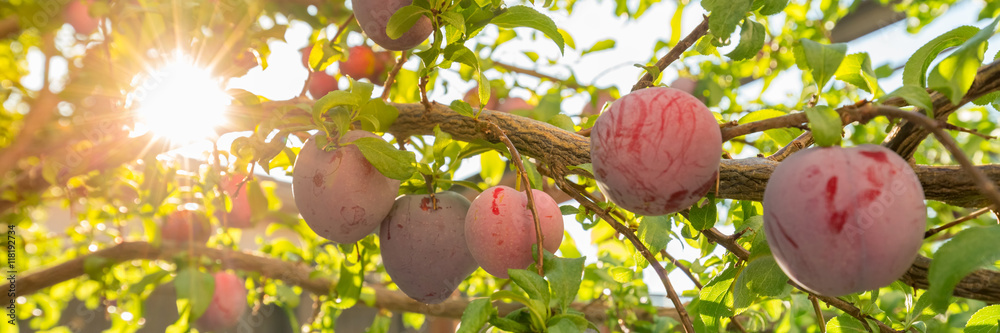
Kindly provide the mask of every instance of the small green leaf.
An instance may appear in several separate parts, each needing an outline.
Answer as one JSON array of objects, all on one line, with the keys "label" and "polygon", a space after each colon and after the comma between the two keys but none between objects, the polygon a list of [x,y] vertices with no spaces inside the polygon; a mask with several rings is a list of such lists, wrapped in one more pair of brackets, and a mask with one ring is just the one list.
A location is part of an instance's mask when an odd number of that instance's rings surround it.
[{"label": "small green leaf", "polygon": [[870,93],[874,94],[878,92],[878,82],[874,70],[872,69],[870,57],[867,53],[855,53],[847,56],[836,72],[835,77],[840,80],[849,83]]},{"label": "small green leaf", "polygon": [[916,85],[906,84],[884,97],[883,101],[892,97],[901,97],[908,103],[925,111],[928,116],[933,117],[933,112],[934,112],[932,99],[930,95],[926,90],[926,89]]},{"label": "small green leaf", "polygon": [[458,33],[465,34],[466,30],[466,24],[465,17],[461,14],[457,12],[451,11],[446,11],[440,13],[439,17],[447,24],[452,27],[458,30]]},{"label": "small green leaf", "polygon": [[490,318],[496,311],[488,298],[480,298],[469,303],[462,315],[461,319],[461,323],[457,333],[477,333],[488,322]]},{"label": "small green leaf", "polygon": [[760,51],[764,44],[766,28],[763,25],[747,17],[741,27],[740,38],[739,43],[727,56],[736,61],[748,59],[756,55]]},{"label": "small green leaf", "polygon": [[336,300],[332,302],[334,307],[340,309],[346,309],[354,306],[359,300],[361,293],[363,281],[363,275],[361,271],[361,263],[350,264],[345,262],[341,264],[340,274],[334,290],[336,293]]},{"label": "small green leaf", "polygon": [[564,205],[559,207],[562,215],[574,215],[578,213],[579,213],[579,209],[577,207],[570,205]]},{"label": "small green leaf", "polygon": [[998,16],[994,21],[960,46],[950,55],[938,63],[936,67],[929,73],[928,81],[928,87],[948,96],[952,104],[958,105],[974,81],[978,69],[983,61],[989,38],[995,34],[997,25],[1000,20]]},{"label": "small green leaf", "polygon": [[670,218],[667,214],[660,216],[645,216],[640,219],[640,223],[637,234],[641,242],[647,246],[651,253],[655,254],[666,248],[670,239],[669,235],[671,228]]},{"label": "small green leaf", "polygon": [[512,281],[517,285],[524,289],[530,299],[538,299],[543,300],[546,305],[550,299],[549,286],[547,281],[536,273],[532,271],[521,269],[508,269],[508,273]]},{"label": "small green leaf", "polygon": [[585,261],[585,257],[575,258],[559,258],[545,250],[544,255],[544,264],[545,274],[550,282],[550,286],[554,297],[563,312],[567,309],[571,302],[575,299],[580,287],[582,280]]},{"label": "small green leaf", "polygon": [[813,134],[816,144],[821,147],[828,147],[840,144],[841,139],[842,123],[839,114],[833,109],[828,106],[822,105],[804,109],[809,122],[809,127]]},{"label": "small green leaf", "polygon": [[763,0],[763,5],[758,11],[761,15],[765,15],[767,16],[776,14],[782,12],[788,4],[789,0]]},{"label": "small green leaf", "polygon": [[405,180],[410,178],[417,169],[412,165],[415,161],[415,153],[397,149],[387,142],[380,138],[363,137],[355,140],[350,143],[358,147],[367,160],[380,172],[387,177],[399,180]]},{"label": "small green leaf", "polygon": [[388,104],[381,99],[375,98],[370,100],[361,107],[359,115],[363,119],[371,119],[367,122],[363,122],[363,129],[372,132],[384,132],[392,125],[398,116],[398,109],[394,106]]},{"label": "small green leaf", "polygon": [[506,164],[502,160],[499,153],[495,151],[488,151],[480,154],[480,166],[481,164],[480,176],[488,185],[493,186],[499,183],[506,169]]},{"label": "small green leaf", "polygon": [[633,270],[627,267],[612,267],[609,271],[610,275],[615,282],[622,283],[627,283],[633,280],[633,276],[634,274]]},{"label": "small green leaf", "polygon": [[464,116],[470,117],[474,117],[475,113],[472,108],[469,104],[462,100],[455,100],[450,104],[450,108],[454,111]]},{"label": "small green leaf", "polygon": [[800,40],[800,45],[796,50],[796,63],[802,69],[811,73],[821,91],[837,70],[844,59],[847,49],[847,44],[842,43],[832,44],[823,44],[804,38]]},{"label": "small green leaf", "polygon": [[995,304],[980,309],[972,315],[967,323],[963,333],[995,333],[1000,332],[1000,304]]},{"label": "small green leaf", "polygon": [[918,49],[909,59],[904,66],[903,77],[903,84],[922,87],[926,87],[926,74],[929,67],[933,60],[944,50],[948,48],[960,45],[980,31],[977,27],[969,26],[961,26],[945,33],[933,39]]},{"label": "small green leaf", "polygon": [[867,333],[868,331],[865,327],[862,322],[851,316],[846,314],[842,314],[829,320],[826,324],[826,333]]},{"label": "small green leaf", "polygon": [[396,39],[400,38],[405,33],[410,30],[417,21],[426,14],[431,13],[426,9],[413,5],[409,5],[398,9],[390,18],[386,27],[386,34],[389,38]]},{"label": "small green leaf", "polygon": [[589,53],[612,49],[615,47],[616,43],[615,39],[606,39],[597,42],[590,48],[581,52],[581,56]]},{"label": "small green leaf", "polygon": [[720,46],[728,44],[730,37],[735,31],[740,21],[746,17],[751,8],[752,0],[705,0],[701,2],[704,9],[711,12],[709,19],[709,30],[713,36],[718,37],[712,40],[714,46]]},{"label": "small green leaf", "polygon": [[757,295],[774,297],[779,296],[790,291],[792,286],[787,283],[788,279],[772,256],[764,256],[750,261],[740,274],[734,285],[734,303],[737,308],[743,308],[751,304]]},{"label": "small green leaf", "polygon": [[547,16],[530,7],[524,6],[513,6],[508,8],[501,14],[492,19],[490,22],[502,28],[528,27],[540,31],[556,43],[561,53],[564,51],[565,43],[563,36],[559,31],[553,20]]},{"label": "small green leaf", "polygon": [[200,271],[195,268],[184,268],[177,272],[174,282],[178,300],[187,300],[191,306],[191,320],[193,321],[200,317],[206,310],[210,304],[215,290],[215,278],[210,274]]},{"label": "small green leaf", "polygon": [[715,203],[715,198],[713,194],[709,194],[704,198],[703,198],[697,203],[691,206],[690,209],[689,218],[692,226],[697,230],[705,230],[711,228],[716,224],[718,215]]},{"label": "small green leaf", "polygon": [[953,290],[961,279],[978,268],[1000,259],[1000,249],[997,245],[997,241],[1000,237],[1000,224],[982,227],[972,227],[961,231],[940,247],[936,253],[928,271],[929,288],[927,292],[933,308],[943,313],[949,304]]}]

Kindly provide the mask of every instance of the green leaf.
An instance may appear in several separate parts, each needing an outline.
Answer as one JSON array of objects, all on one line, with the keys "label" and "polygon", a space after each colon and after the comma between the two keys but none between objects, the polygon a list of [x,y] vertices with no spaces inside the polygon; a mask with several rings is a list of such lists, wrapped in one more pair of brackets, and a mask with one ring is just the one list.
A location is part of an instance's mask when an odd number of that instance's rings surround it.
[{"label": "green leaf", "polygon": [[100,256],[88,256],[83,261],[83,267],[85,272],[92,280],[96,280],[100,281],[108,268],[115,264],[110,259]]},{"label": "green leaf", "polygon": [[849,83],[870,93],[874,94],[878,92],[878,82],[874,70],[872,69],[870,57],[867,53],[855,53],[847,56],[836,72],[835,77],[840,80]]},{"label": "green leaf", "polygon": [[716,224],[718,216],[717,208],[715,204],[715,198],[713,194],[709,194],[697,203],[691,206],[689,210],[689,217],[692,227],[699,231],[711,228]]},{"label": "green leaf", "polygon": [[387,177],[399,180],[405,180],[410,178],[417,169],[412,165],[415,161],[415,153],[397,149],[387,142],[380,138],[364,137],[355,140],[350,143],[358,147],[367,160],[380,172]]},{"label": "green leaf", "polygon": [[839,114],[829,106],[822,105],[804,109],[809,122],[809,127],[813,134],[816,144],[821,147],[827,147],[839,145],[841,140],[842,123]]},{"label": "green leaf", "polygon": [[517,285],[524,289],[530,299],[538,299],[543,300],[546,305],[550,298],[549,287],[548,282],[536,273],[532,271],[521,269],[507,269],[511,280]]},{"label": "green leaf", "polygon": [[762,0],[763,5],[758,11],[761,15],[765,15],[767,16],[776,14],[782,12],[788,4],[789,0]]},{"label": "green leaf", "polygon": [[727,318],[735,315],[733,308],[734,302],[732,286],[739,269],[732,267],[728,267],[721,273],[714,278],[700,291],[696,300],[697,304],[692,306],[691,313],[696,313],[704,324],[709,326],[711,331],[718,331],[718,327],[722,318]]},{"label": "green leaf", "polygon": [[961,44],[979,32],[979,28],[971,26],[961,26],[943,34],[933,39],[918,49],[909,59],[904,66],[903,79],[903,85],[912,85],[922,87],[926,87],[926,74],[929,67],[933,60],[944,50]]},{"label": "green leaf", "polygon": [[544,253],[544,264],[545,274],[550,282],[550,286],[554,297],[563,312],[565,312],[570,303],[575,299],[580,287],[582,280],[585,261],[585,257],[575,258],[560,258],[555,256],[546,250]]},{"label": "green leaf", "polygon": [[563,37],[552,19],[530,7],[524,6],[514,6],[508,8],[502,13],[491,20],[492,23],[502,28],[528,27],[538,30],[554,41],[557,45],[561,53],[564,52],[565,42]]},{"label": "green leaf", "polygon": [[761,49],[764,43],[766,30],[763,25],[747,17],[741,27],[740,38],[739,43],[727,56],[736,61],[748,59],[756,55]]},{"label": "green leaf", "polygon": [[194,321],[204,313],[210,304],[212,300],[215,288],[215,278],[210,274],[200,271],[195,268],[182,268],[177,274],[174,280],[178,300],[187,300],[191,307],[191,320]]},{"label": "green leaf", "polygon": [[354,306],[359,300],[361,293],[363,281],[363,273],[361,272],[362,264],[358,263],[349,263],[345,261],[341,265],[339,278],[337,282],[335,290],[337,299],[333,303],[334,307],[340,309],[346,309]]},{"label": "green leaf", "polygon": [[461,14],[457,12],[451,11],[446,11],[440,13],[439,17],[447,24],[452,27],[458,30],[459,33],[464,34],[466,33],[466,24],[465,17]]},{"label": "green leaf", "polygon": [[398,109],[394,106],[388,104],[381,99],[375,98],[370,100],[362,106],[359,113],[360,117],[368,122],[362,122],[364,130],[372,132],[386,132],[398,117]]},{"label": "green leaf", "polygon": [[927,293],[933,308],[940,312],[944,312],[950,302],[952,291],[961,279],[978,268],[1000,259],[1000,249],[997,245],[997,241],[1000,237],[1000,224],[982,227],[972,227],[961,231],[938,249],[929,268],[928,275],[929,287]]},{"label": "green leaf", "polygon": [[804,38],[800,38],[800,47],[796,48],[796,63],[803,70],[811,73],[818,86],[821,90],[832,77],[839,67],[846,54],[847,48],[847,44],[842,43],[832,44],[823,44]]},{"label": "green leaf", "polygon": [[883,100],[898,96],[904,99],[909,104],[924,110],[931,117],[933,117],[933,102],[931,96],[926,90],[920,86],[910,84],[906,84],[884,97]]},{"label": "green leaf", "polygon": [[[801,134],[801,130],[793,128],[777,128],[763,131],[765,136],[781,146],[785,146]],[[787,114],[789,113],[772,109],[765,109],[761,110],[755,111],[749,113],[738,120],[738,123],[741,124],[768,119],[776,117],[789,115]]]},{"label": "green leaf", "polygon": [[987,40],[995,34],[997,25],[1000,20],[998,16],[994,21],[960,46],[950,55],[938,63],[934,69],[929,73],[928,81],[928,87],[948,96],[953,104],[958,105],[974,81],[976,73],[984,58],[984,54],[988,44]]},{"label": "green leaf", "polygon": [[457,333],[477,333],[488,322],[490,318],[496,311],[488,298],[480,298],[469,303],[462,315],[461,319],[461,323]]},{"label": "green leaf", "polygon": [[971,317],[967,323],[963,333],[995,333],[1000,332],[1000,304],[995,304],[980,309],[974,314]]},{"label": "green leaf", "polygon": [[139,282],[131,285],[128,289],[128,294],[140,294],[150,285],[158,285],[162,279],[170,274],[170,272],[163,270],[158,270],[144,276]]},{"label": "green leaf", "polygon": [[735,31],[740,21],[744,19],[751,8],[752,0],[702,0],[702,7],[711,12],[709,19],[709,30],[713,36],[718,37],[712,40],[713,45],[720,46],[728,44],[730,37]]},{"label": "green leaf", "polygon": [[868,331],[865,327],[862,322],[851,316],[846,314],[842,314],[830,319],[826,324],[826,333],[867,333]]},{"label": "green leaf", "polygon": [[671,229],[671,225],[669,215],[663,215],[661,216],[644,216],[640,219],[640,223],[637,234],[641,242],[647,246],[651,253],[655,254],[665,249],[670,239],[669,234]]},{"label": "green leaf", "polygon": [[493,186],[499,183],[506,169],[506,163],[504,163],[497,151],[488,151],[480,154],[480,163],[481,167],[480,176],[488,185]]},{"label": "green leaf", "polygon": [[[774,297],[782,295],[790,291],[792,286],[787,283],[788,278],[781,269],[773,257],[769,256],[763,256],[749,262],[745,268],[741,272],[734,285],[736,299],[734,300],[735,304],[749,304],[754,299],[739,299],[744,295],[755,295]],[[741,293],[741,289],[746,289],[746,293]]]},{"label": "green leaf", "polygon": [[586,318],[578,314],[559,314],[550,318],[546,324],[549,333],[563,333],[561,332],[569,333],[584,332],[589,325],[589,323]]},{"label": "green leaf", "polygon": [[622,283],[627,283],[633,280],[634,276],[633,270],[627,267],[622,267],[613,267],[609,269],[609,273],[611,277],[615,282]]},{"label": "green leaf", "polygon": [[459,99],[454,101],[450,104],[450,108],[454,111],[464,116],[470,117],[474,117],[475,113],[472,108],[468,103],[464,101]]},{"label": "green leaf", "polygon": [[606,39],[597,42],[590,48],[581,52],[581,56],[589,53],[612,49],[615,47],[616,43],[615,39]]},{"label": "green leaf", "polygon": [[426,14],[431,14],[428,10],[415,5],[409,5],[398,9],[390,18],[386,27],[386,32],[387,36],[393,39],[398,39],[405,33],[410,30],[417,21]]}]

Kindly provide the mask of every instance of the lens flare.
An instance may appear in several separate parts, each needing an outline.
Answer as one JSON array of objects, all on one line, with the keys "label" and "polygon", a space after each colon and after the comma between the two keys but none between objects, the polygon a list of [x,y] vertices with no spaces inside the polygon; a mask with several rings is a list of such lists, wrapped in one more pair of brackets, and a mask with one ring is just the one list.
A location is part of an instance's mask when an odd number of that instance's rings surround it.
[{"label": "lens flare", "polygon": [[159,69],[137,78],[138,83],[130,96],[131,104],[136,106],[137,121],[135,135],[139,135],[150,132],[176,143],[188,143],[202,139],[210,138],[216,135],[214,129],[227,123],[225,115],[231,99],[221,88],[221,82],[211,76],[208,70],[195,66],[189,61],[182,59],[164,65]]}]

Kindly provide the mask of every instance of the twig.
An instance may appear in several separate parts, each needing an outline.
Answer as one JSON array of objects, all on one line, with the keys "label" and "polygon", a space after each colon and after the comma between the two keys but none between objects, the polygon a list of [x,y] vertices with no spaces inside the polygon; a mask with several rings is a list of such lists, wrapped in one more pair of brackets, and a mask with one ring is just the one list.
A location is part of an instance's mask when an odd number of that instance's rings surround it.
[{"label": "twig", "polygon": [[[664,56],[657,61],[656,66],[661,72],[674,61],[678,59],[684,51],[693,45],[708,32],[708,18],[706,15],[702,22],[692,31]],[[649,72],[646,72],[632,88],[631,92],[650,87],[655,79]]]},{"label": "twig", "polygon": [[981,133],[974,129],[969,129],[945,122],[940,124],[944,129],[962,132],[977,136],[984,139],[988,140],[993,139],[997,138],[983,133]]},{"label": "twig", "polygon": [[695,332],[689,315],[684,308],[684,304],[680,300],[669,279],[664,268],[649,250],[630,229],[619,222],[606,210],[602,209],[593,201],[587,198],[575,191],[570,190],[572,187],[568,185],[568,181],[563,178],[555,178],[557,184],[562,190],[588,209],[594,212],[611,226],[619,233],[623,235],[631,242],[658,274],[667,292],[668,296],[673,304],[677,312],[681,322],[686,332],[691,333]]},{"label": "twig", "polygon": [[536,250],[537,257],[536,262],[537,274],[544,276],[543,261],[543,246],[544,236],[541,229],[540,220],[534,202],[534,195],[531,187],[530,182],[522,162],[521,157],[515,146],[506,135],[505,131],[491,121],[485,121],[490,131],[495,131],[500,140],[506,145],[511,155],[511,158],[524,185],[524,191],[527,197],[527,205],[532,214],[536,236],[537,245]]},{"label": "twig", "polygon": [[344,32],[347,25],[354,21],[355,15],[352,13],[342,24],[338,25],[337,30],[337,31],[334,36],[330,39],[331,43],[335,43],[338,37]]},{"label": "twig", "polygon": [[931,131],[942,145],[952,154],[953,158],[957,160],[964,170],[970,174],[975,180],[977,186],[982,194],[992,202],[992,207],[996,208],[1000,208],[1000,192],[998,192],[996,186],[981,170],[977,168],[963,151],[958,146],[954,139],[943,130],[939,122],[919,113],[905,111],[896,107],[884,106],[874,107],[870,105],[866,105],[862,111],[871,110],[880,115],[898,118],[902,118],[919,125],[925,129]]},{"label": "twig", "polygon": [[497,62],[492,63],[498,67],[505,69],[511,72],[533,76],[537,78],[543,79],[559,83],[566,87],[575,89],[584,88],[584,87],[579,85],[579,84],[568,82],[564,79],[549,75],[541,73],[536,71],[518,67],[511,65],[503,63]]},{"label": "twig", "polygon": [[813,294],[808,297],[811,302],[815,313],[817,318],[818,325],[821,333],[826,333],[825,324],[826,320],[825,319],[817,299]]},{"label": "twig", "polygon": [[401,69],[407,58],[409,50],[403,50],[400,57],[396,62],[389,74],[383,86],[383,90],[384,89],[380,98],[386,101],[389,101],[389,95],[391,87],[394,83],[395,77]]},{"label": "twig", "polygon": [[813,143],[814,139],[810,131],[806,131],[792,141],[787,145],[779,149],[779,150],[766,158],[769,160],[780,162],[792,154],[807,147]]},{"label": "twig", "polygon": [[991,210],[989,207],[984,207],[969,214],[946,224],[932,229],[925,232],[924,239],[928,238],[942,231],[964,222],[974,219],[980,215],[981,215]]},{"label": "twig", "polygon": [[702,289],[704,287],[697,278],[697,277],[693,275],[689,268],[685,266],[673,257],[666,252],[666,250],[661,250],[660,255],[669,260],[673,264],[679,268],[683,273],[685,273],[698,289]]}]

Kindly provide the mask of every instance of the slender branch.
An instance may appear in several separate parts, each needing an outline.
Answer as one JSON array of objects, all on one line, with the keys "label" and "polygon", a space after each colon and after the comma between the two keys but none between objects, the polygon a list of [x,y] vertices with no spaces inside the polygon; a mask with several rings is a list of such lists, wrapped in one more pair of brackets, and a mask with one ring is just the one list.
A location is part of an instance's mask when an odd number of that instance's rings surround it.
[{"label": "slender branch", "polygon": [[12,35],[20,31],[19,15],[11,15],[0,20],[0,38],[5,38],[10,35]]},{"label": "slender branch", "polygon": [[409,50],[404,50],[401,54],[399,59],[397,60],[392,69],[388,75],[386,80],[383,86],[383,92],[380,98],[386,101],[389,101],[389,94],[391,90],[391,86],[394,84],[395,78],[398,74],[406,60],[408,56]]},{"label": "slender branch", "polygon": [[809,146],[814,142],[813,137],[810,131],[806,131],[792,141],[787,145],[779,149],[779,150],[766,158],[769,160],[779,162],[783,160],[792,154]]},{"label": "slender branch", "polygon": [[572,186],[568,185],[568,181],[562,178],[554,179],[560,188],[588,209],[594,212],[611,226],[619,233],[625,236],[636,248],[653,268],[657,273],[666,290],[667,293],[676,310],[682,324],[686,333],[694,333],[695,331],[689,315],[685,309],[682,301],[680,300],[669,279],[664,268],[649,250],[630,229],[623,225],[606,210],[602,209],[594,202],[573,190]]},{"label": "slender branch", "polygon": [[676,259],[669,254],[666,250],[661,250],[660,255],[667,259],[674,265],[678,267],[694,284],[698,289],[702,289],[703,286],[698,279],[690,270],[689,268],[681,263]]},{"label": "slender branch", "polygon": [[493,62],[494,66],[502,68],[510,72],[532,76],[538,78],[556,82],[566,87],[577,89],[586,88],[574,82],[570,82],[565,79],[560,78],[546,74],[533,70],[522,68],[513,65],[497,62]]},{"label": "slender branch", "polygon": [[823,314],[818,301],[816,297],[812,295],[808,297],[811,302],[815,313],[817,318],[818,325],[821,333],[826,333],[825,325],[826,321]]},{"label": "slender branch", "polygon": [[491,122],[486,122],[489,131],[494,131],[496,135],[500,137],[501,141],[505,144],[509,151],[513,162],[521,179],[527,199],[527,205],[532,215],[536,237],[536,264],[537,272],[540,276],[544,276],[543,261],[544,255],[543,251],[544,237],[541,227],[538,213],[534,203],[534,195],[531,187],[530,182],[517,149],[500,127]]},{"label": "slender branch", "polygon": [[[697,40],[706,35],[708,31],[708,18],[706,15],[702,22],[663,57],[659,59],[655,65],[662,73],[669,65],[680,57],[682,53],[697,42]],[[656,79],[647,71],[632,88],[631,92],[650,87]]]},{"label": "slender branch", "polygon": [[924,239],[928,238],[942,231],[964,222],[975,219],[977,217],[991,210],[989,207],[984,207],[973,212],[968,215],[962,217],[946,224],[932,229],[925,232]]}]

